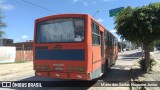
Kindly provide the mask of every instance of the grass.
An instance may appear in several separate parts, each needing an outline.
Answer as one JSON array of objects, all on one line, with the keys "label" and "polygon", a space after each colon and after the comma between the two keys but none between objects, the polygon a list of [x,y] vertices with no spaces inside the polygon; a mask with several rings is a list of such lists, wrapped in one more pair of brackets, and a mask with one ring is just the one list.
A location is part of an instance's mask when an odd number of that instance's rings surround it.
[{"label": "grass", "polygon": [[27,61],[23,60],[16,60],[15,63],[25,63]]}]

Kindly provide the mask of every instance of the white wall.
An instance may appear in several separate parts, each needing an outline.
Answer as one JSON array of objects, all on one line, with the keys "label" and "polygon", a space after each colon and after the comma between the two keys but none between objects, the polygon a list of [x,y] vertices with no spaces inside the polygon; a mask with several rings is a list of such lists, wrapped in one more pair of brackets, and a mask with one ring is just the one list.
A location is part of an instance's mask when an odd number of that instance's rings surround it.
[{"label": "white wall", "polygon": [[17,47],[10,47],[4,46],[0,46],[0,63],[6,63],[11,62],[15,62],[16,48]]}]

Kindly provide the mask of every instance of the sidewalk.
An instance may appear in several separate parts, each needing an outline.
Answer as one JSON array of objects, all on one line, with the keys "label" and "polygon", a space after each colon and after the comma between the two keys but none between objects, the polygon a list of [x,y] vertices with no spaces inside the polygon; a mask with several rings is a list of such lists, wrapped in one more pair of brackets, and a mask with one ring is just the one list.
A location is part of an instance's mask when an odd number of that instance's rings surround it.
[{"label": "sidewalk", "polygon": [[[132,80],[136,82],[151,81],[160,81],[160,51],[153,51],[155,52],[150,52],[151,57],[153,57],[156,61],[157,63],[154,67],[153,65],[152,71],[151,71],[148,73],[144,73],[141,69],[138,63],[138,62],[133,65],[132,68],[131,72],[132,74]],[[160,87],[145,87],[145,89],[141,89],[144,90],[160,90]],[[142,87],[135,87],[131,89],[136,90],[141,90],[140,88]]]}]

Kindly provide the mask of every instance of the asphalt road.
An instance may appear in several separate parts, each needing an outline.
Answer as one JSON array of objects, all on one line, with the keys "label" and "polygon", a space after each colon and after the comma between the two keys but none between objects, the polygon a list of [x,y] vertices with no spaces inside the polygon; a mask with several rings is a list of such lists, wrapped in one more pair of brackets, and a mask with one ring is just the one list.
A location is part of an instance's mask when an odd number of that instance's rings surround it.
[{"label": "asphalt road", "polygon": [[[111,67],[107,75],[104,77],[99,78],[95,80],[91,83],[83,82],[78,82],[78,84],[89,84],[86,86],[88,87],[56,87],[38,88],[0,88],[0,90],[45,90],[43,89],[48,90],[87,90],[85,89],[94,90],[128,90],[131,88],[127,87],[102,87],[100,86],[101,82],[117,81],[120,82],[127,82],[131,80],[131,78],[130,71],[131,67],[141,55],[140,51],[128,51],[120,53],[118,59],[113,67]],[[1,64],[0,66],[0,70],[2,70],[2,72],[0,72],[0,81],[62,81],[62,83],[58,83],[61,84],[65,84],[63,81],[65,81],[67,80],[53,79],[41,77],[36,77],[34,76],[34,72],[32,68],[32,62],[26,62],[28,63],[10,64]],[[97,85],[98,85],[98,87],[94,87]],[[22,68],[23,69],[18,69],[18,68]],[[68,83],[66,84],[70,84],[70,83]]]}]

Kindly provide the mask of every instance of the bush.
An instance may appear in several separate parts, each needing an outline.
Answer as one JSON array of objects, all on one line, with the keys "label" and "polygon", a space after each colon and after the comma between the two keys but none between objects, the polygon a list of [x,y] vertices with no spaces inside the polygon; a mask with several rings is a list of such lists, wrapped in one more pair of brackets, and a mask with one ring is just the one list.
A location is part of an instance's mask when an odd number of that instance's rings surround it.
[{"label": "bush", "polygon": [[158,64],[157,63],[154,58],[151,58],[150,63],[151,67],[150,65],[151,69],[152,69],[154,65]]},{"label": "bush", "polygon": [[145,59],[143,59],[139,61],[140,66],[143,71],[145,68]]},{"label": "bush", "polygon": [[[157,63],[154,58],[151,58],[150,61],[150,71],[152,69],[154,65],[158,64]],[[139,61],[140,66],[142,70],[145,70],[145,59],[143,59]]]}]

